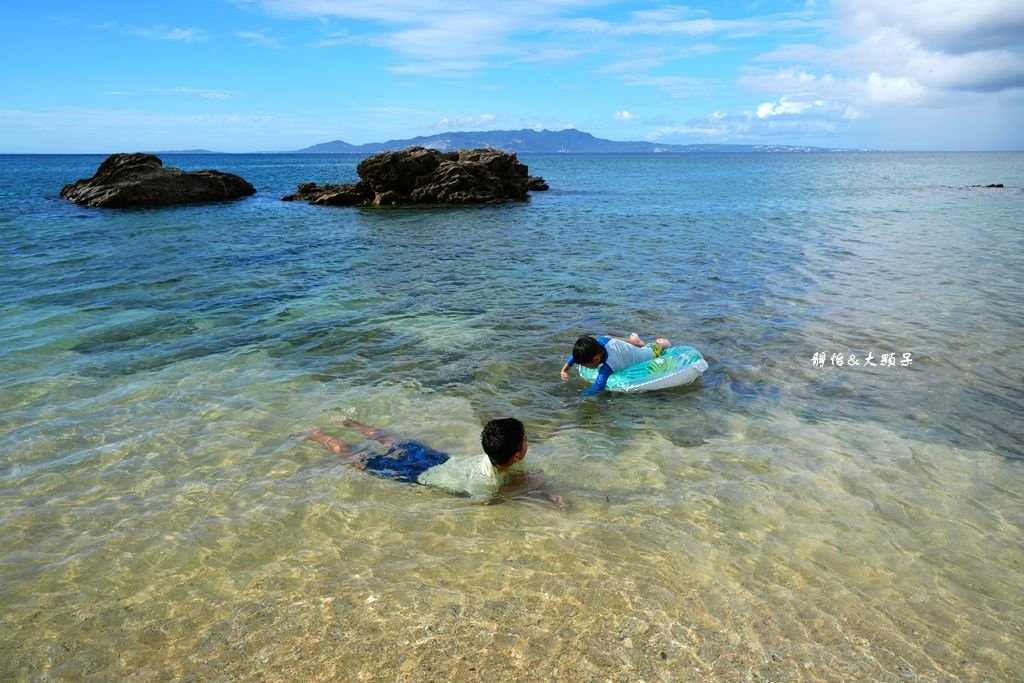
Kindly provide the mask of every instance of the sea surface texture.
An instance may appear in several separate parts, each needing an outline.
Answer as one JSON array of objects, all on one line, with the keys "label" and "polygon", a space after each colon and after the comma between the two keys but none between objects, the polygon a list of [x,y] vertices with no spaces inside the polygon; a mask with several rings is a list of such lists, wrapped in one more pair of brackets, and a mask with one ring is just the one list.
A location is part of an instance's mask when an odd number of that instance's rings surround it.
[{"label": "sea surface texture", "polygon": [[[204,206],[118,211],[75,207],[57,197],[62,185],[93,174],[103,156],[0,156],[0,680],[615,680],[1021,680],[1024,660],[1024,154],[825,154],[521,156],[552,188],[522,203],[454,209],[371,210],[280,202],[302,182],[353,182],[359,156],[164,155],[166,166],[235,172],[258,187],[253,198]],[[361,435],[333,419],[345,415],[464,457],[479,455],[479,431],[487,419],[510,415],[524,420],[532,444],[525,464],[543,470],[569,506],[562,512],[537,495],[486,505],[426,487],[383,480],[344,464],[301,432],[310,425],[364,446]],[[559,381],[559,369],[580,333],[632,333],[696,347],[711,365],[700,382],[670,391],[580,398],[583,380]]]}]

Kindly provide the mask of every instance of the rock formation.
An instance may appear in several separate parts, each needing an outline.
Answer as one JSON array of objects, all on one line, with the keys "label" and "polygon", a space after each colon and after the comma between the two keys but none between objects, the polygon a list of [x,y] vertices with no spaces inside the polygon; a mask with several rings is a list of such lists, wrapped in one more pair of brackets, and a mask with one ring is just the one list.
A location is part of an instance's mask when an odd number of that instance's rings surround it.
[{"label": "rock formation", "polygon": [[137,153],[133,154],[113,154],[102,163],[93,177],[64,186],[60,193],[61,197],[77,204],[93,207],[126,208],[210,202],[234,199],[256,193],[255,188],[239,176],[212,170],[187,172],[174,168],[164,168],[161,160],[154,155]]},{"label": "rock formation", "polygon": [[411,147],[404,150],[381,153],[364,159],[356,168],[361,181],[353,184],[331,185],[302,184],[294,194],[282,198],[286,201],[301,200],[320,205],[396,206],[492,203],[526,199],[528,191],[548,190],[543,178],[529,176],[527,166],[519,162],[516,155],[493,149],[464,150],[445,152],[419,147]]}]

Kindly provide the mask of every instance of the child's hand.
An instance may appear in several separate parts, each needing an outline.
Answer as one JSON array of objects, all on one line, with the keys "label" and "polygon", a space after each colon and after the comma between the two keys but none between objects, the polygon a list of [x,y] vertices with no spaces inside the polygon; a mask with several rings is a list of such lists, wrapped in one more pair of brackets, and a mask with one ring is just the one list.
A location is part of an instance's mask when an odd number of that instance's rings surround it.
[{"label": "child's hand", "polygon": [[549,501],[553,503],[558,509],[562,510],[566,509],[567,505],[563,497],[559,495],[555,494],[548,494]]},{"label": "child's hand", "polygon": [[564,370],[560,370],[560,376],[562,381],[565,382],[569,379],[568,373]]}]

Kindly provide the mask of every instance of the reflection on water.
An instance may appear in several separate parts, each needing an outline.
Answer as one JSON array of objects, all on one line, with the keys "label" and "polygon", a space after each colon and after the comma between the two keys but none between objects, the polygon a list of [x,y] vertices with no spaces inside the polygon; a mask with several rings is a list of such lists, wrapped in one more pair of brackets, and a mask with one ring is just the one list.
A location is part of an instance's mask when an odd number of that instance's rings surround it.
[{"label": "reflection on water", "polygon": [[[0,511],[0,639],[6,645],[0,679],[434,679],[683,680],[705,678],[1014,680],[1024,666],[1024,475],[1019,457],[1021,400],[1020,190],[984,195],[964,187],[997,175],[1011,187],[1024,186],[1021,155],[824,156],[679,159],[544,157],[526,161],[555,188],[525,204],[448,212],[336,210],[277,202],[300,181],[334,182],[324,160],[231,156],[212,164],[254,180],[261,194],[245,202],[173,211],[88,212],[39,199],[26,216],[9,219],[0,253]],[[309,424],[344,433],[330,418],[341,411],[457,454],[477,453],[479,427],[490,417],[514,413],[527,423],[532,445],[527,463],[545,470],[571,506],[563,513],[535,498],[485,506],[341,467],[327,451],[294,435]],[[701,383],[681,390],[580,400],[581,382],[560,383],[557,369],[580,331],[635,331],[695,346],[712,364]],[[813,366],[818,353],[913,353],[909,367]],[[67,183],[60,166],[18,176]],[[575,249],[580,231],[600,235],[602,247]]]}]

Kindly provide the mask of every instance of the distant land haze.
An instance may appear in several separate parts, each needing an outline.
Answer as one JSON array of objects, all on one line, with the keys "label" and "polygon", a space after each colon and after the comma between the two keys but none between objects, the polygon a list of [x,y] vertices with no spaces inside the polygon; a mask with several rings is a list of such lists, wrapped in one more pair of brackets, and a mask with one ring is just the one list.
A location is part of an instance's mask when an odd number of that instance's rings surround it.
[{"label": "distant land haze", "polygon": [[558,131],[522,129],[469,132],[448,132],[402,140],[354,145],[338,140],[318,144],[296,151],[302,153],[375,153],[416,146],[445,150],[492,147],[506,152],[531,153],[678,153],[711,152],[731,153],[756,151],[775,152],[810,152],[839,151],[826,148],[786,145],[700,144],[681,145],[639,141],[616,141],[598,138],[588,133],[570,128]]},{"label": "distant land haze", "polygon": [[[852,151],[845,149],[790,145],[739,144],[671,144],[642,141],[616,141],[598,138],[588,133],[571,128],[558,131],[523,129],[519,130],[469,131],[447,132],[426,136],[355,145],[339,140],[321,143],[297,150],[275,152],[281,153],[326,154],[372,154],[418,146],[444,151],[492,147],[505,152],[524,153],[740,153],[760,152],[781,153],[802,153]],[[217,153],[204,150],[171,150],[157,153],[172,154]]]}]

